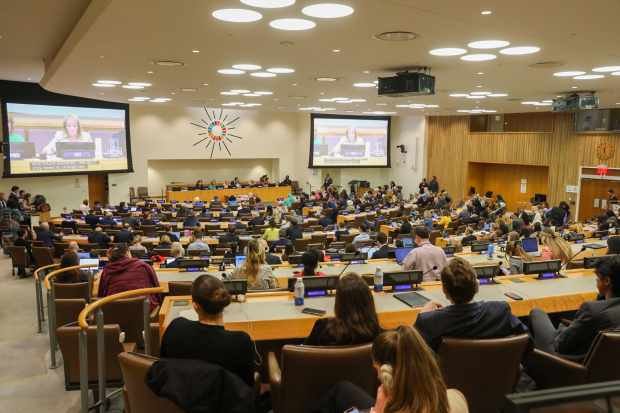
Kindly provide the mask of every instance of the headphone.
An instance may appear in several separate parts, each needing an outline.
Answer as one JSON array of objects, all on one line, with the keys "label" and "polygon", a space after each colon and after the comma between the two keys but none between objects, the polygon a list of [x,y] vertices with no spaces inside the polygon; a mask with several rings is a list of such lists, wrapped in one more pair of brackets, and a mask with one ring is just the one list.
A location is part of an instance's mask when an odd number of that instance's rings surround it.
[{"label": "headphone", "polygon": [[390,389],[393,385],[393,370],[391,366],[386,364],[385,364],[381,366],[379,374],[380,381],[381,381],[383,385],[386,389]]}]

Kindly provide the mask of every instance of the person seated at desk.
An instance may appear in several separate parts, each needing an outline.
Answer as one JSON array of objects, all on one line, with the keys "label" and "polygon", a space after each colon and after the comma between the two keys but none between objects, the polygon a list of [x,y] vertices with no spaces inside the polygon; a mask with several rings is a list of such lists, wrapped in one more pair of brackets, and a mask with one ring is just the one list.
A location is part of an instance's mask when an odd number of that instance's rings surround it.
[{"label": "person seated at desk", "polygon": [[123,214],[128,212],[130,210],[124,206],[127,204],[124,202],[120,202],[118,207],[117,211],[119,214],[123,213]]},{"label": "person seated at desk", "polygon": [[185,252],[180,242],[173,242],[171,245],[171,254],[174,259],[175,257],[175,260],[165,264],[165,268],[179,268],[178,261],[178,260],[183,259]]},{"label": "person seated at desk", "polygon": [[196,216],[195,212],[192,210],[193,211],[189,211],[188,215],[184,218],[183,225],[183,227],[189,227],[200,228],[200,224],[197,217]]},{"label": "person seated at desk", "polygon": [[439,210],[440,210],[444,209],[447,205],[448,204],[442,194],[439,194],[435,199],[435,205],[434,209]]},{"label": "person seated at desk", "polygon": [[253,211],[250,209],[248,204],[244,204],[243,206],[242,204],[242,208],[238,209],[237,213],[240,214],[251,214]]},{"label": "person seated at desk", "polygon": [[81,209],[82,214],[87,215],[89,211],[88,205],[89,203],[88,199],[84,199],[82,204],[79,207],[80,211]]},{"label": "person seated at desk", "polygon": [[188,252],[190,251],[189,250],[198,249],[203,250],[210,251],[210,249],[208,244],[204,243],[203,238],[203,233],[199,230],[194,230],[193,237],[193,241],[188,245]]},{"label": "person seated at desk", "polygon": [[272,265],[277,265],[282,264],[280,257],[273,255],[268,252],[269,250],[269,246],[266,240],[262,239],[259,240],[259,241],[261,245],[265,252],[265,259],[267,264]]},{"label": "person seated at desk", "polygon": [[136,228],[140,226],[140,224],[136,218],[131,215],[127,216],[126,216],[121,219],[121,223],[124,227],[125,224],[128,224],[131,228],[135,230]]},{"label": "person seated at desk", "polygon": [[367,232],[367,228],[365,224],[360,224],[359,228],[360,232],[360,234],[355,237],[352,242],[353,245],[357,246],[357,243],[364,241],[370,240],[370,236]]},{"label": "person seated at desk", "polygon": [[99,224],[102,225],[109,225],[113,227],[114,227],[118,224],[117,223],[113,218],[113,213],[111,212],[107,212],[105,215],[105,217],[101,219],[100,220]]},{"label": "person seated at desk", "polygon": [[261,217],[259,216],[259,212],[257,211],[253,211],[252,213],[252,217],[249,222],[248,225],[249,228],[252,229],[257,225],[265,225],[265,220]]},{"label": "person seated at desk", "polygon": [[[478,293],[479,285],[475,269],[469,262],[459,256],[448,262],[442,269],[440,277],[443,291],[451,305],[446,307],[436,301],[430,301],[425,304],[417,318],[414,326],[426,340],[433,351],[437,352],[443,337],[475,338],[479,339],[500,338],[529,333],[527,326],[520,321],[511,311],[510,305],[505,301],[490,301],[476,302],[474,296]],[[534,350],[534,341],[530,336],[530,340],[523,356],[529,355]]]},{"label": "person seated at desk", "polygon": [[269,221],[274,220],[274,214],[273,207],[270,205],[266,207],[266,210],[264,216],[265,220]]},{"label": "person seated at desk", "polygon": [[[424,281],[436,281],[439,277],[446,263],[446,257],[442,248],[433,245],[429,242],[430,232],[425,226],[420,226],[413,229],[415,240],[418,247],[410,251],[403,261],[401,271],[416,270],[421,270],[425,273],[424,277]],[[438,268],[433,270],[433,266]]]},{"label": "person seated at desk", "polygon": [[287,262],[289,256],[296,255],[295,247],[294,247],[293,243],[289,241],[285,246],[283,253],[281,257],[281,258],[283,262]]},{"label": "person seated at desk", "polygon": [[102,206],[100,205],[100,201],[96,200],[95,200],[93,204],[93,209],[97,212],[102,212]]},{"label": "person seated at desk", "polygon": [[332,225],[332,220],[328,217],[326,217],[324,210],[321,210],[319,215],[319,219],[318,224],[322,226],[324,230]]},{"label": "person seated at desk", "polygon": [[234,195],[231,195],[227,203],[228,206],[237,206],[240,204]]},{"label": "person seated at desk", "polygon": [[535,258],[523,251],[520,245],[513,242],[508,242],[505,248],[506,256],[509,260],[509,272],[501,271],[506,275],[510,275],[523,274],[523,270],[524,262],[530,262],[535,260]]},{"label": "person seated at desk", "polygon": [[235,228],[242,231],[247,231],[248,229],[246,224],[245,224],[239,219],[240,220],[236,220],[236,221],[234,224]]},{"label": "person seated at desk", "polygon": [[286,175],[285,179],[281,182],[280,181],[280,186],[290,186],[292,185],[292,181],[290,180],[289,175]]},{"label": "person seated at desk", "polygon": [[141,226],[145,226],[143,225],[150,226],[158,226],[162,225],[158,223],[151,219],[151,215],[150,212],[147,211],[143,213],[144,218],[141,222]]},{"label": "person seated at desk", "polygon": [[133,230],[129,224],[124,224],[122,230],[115,233],[114,236],[114,243],[124,243],[128,245],[130,245],[133,240],[135,236]]},{"label": "person seated at desk", "polygon": [[472,241],[476,241],[478,239],[477,236],[473,235],[474,231],[472,227],[468,226],[467,226],[465,231],[465,235],[461,240],[461,244],[464,246],[471,245]]},{"label": "person seated at desk", "polygon": [[474,211],[472,211],[471,215],[466,221],[467,224],[473,224],[475,227],[480,222],[482,218]]},{"label": "person seated at desk", "polygon": [[[32,245],[29,240],[25,238],[26,230],[20,228],[17,231],[17,238],[12,245],[20,247],[25,247],[30,260],[31,266],[36,264],[36,260],[33,254],[32,249]],[[24,278],[21,274],[19,278]]]},{"label": "person seated at desk", "polygon": [[317,271],[320,265],[323,255],[321,251],[314,248],[312,248],[307,250],[302,254],[301,261],[303,265],[302,271],[294,275],[294,277],[315,276],[323,276],[327,274]]},{"label": "person seated at desk", "polygon": [[580,223],[576,223],[571,225],[570,224],[569,230],[564,232],[561,236],[564,240],[568,241],[569,237],[573,235],[583,234],[583,228],[581,224]]},{"label": "person seated at desk", "polygon": [[167,225],[164,225],[165,234],[160,236],[160,242],[163,236],[168,236],[170,241],[173,242],[180,242],[179,237],[178,239],[177,235],[172,233],[172,228],[169,224],[165,224]]},{"label": "person seated at desk", "polygon": [[200,360],[219,366],[236,375],[247,384],[250,389],[254,387],[254,346],[250,337],[246,332],[226,330],[224,324],[223,310],[231,304],[232,300],[230,293],[226,290],[222,281],[212,275],[202,274],[192,282],[191,293],[193,307],[198,316],[198,321],[192,321],[183,317],[177,317],[169,324],[162,338],[160,352],[160,358],[170,358]]},{"label": "person seated at desk", "polygon": [[429,231],[433,231],[434,229],[433,221],[431,212],[427,210],[428,211],[425,211],[423,216],[424,216],[422,223]]},{"label": "person seated at desk", "polygon": [[212,217],[211,213],[208,213],[207,211],[207,207],[205,206],[203,206],[200,213],[197,216],[197,218],[204,218],[211,219]]},{"label": "person seated at desk", "polygon": [[463,206],[462,211],[460,211],[457,217],[457,219],[462,219],[466,220],[470,218],[471,214],[469,210],[469,207],[464,207]]},{"label": "person seated at desk", "polygon": [[271,289],[275,288],[275,279],[270,266],[266,263],[264,250],[256,239],[252,239],[247,246],[247,254],[243,265],[235,268],[228,276],[231,279],[248,279],[248,290],[258,290]]},{"label": "person seated at desk", "polygon": [[376,226],[373,224],[372,223],[369,227],[368,234],[370,236],[376,235],[379,233],[376,230]]},{"label": "person seated at desk", "polygon": [[273,241],[273,242],[269,248],[269,253],[273,253],[276,251],[276,247],[279,246],[285,246],[290,241],[286,239],[286,229],[281,228],[278,230],[278,234],[279,238]]},{"label": "person seated at desk", "polygon": [[58,235],[54,234],[49,228],[49,224],[46,222],[41,222],[39,226],[42,230],[37,233],[37,240],[42,241],[45,247],[50,248],[54,248],[54,244],[52,240],[61,241],[64,234],[62,233]]},{"label": "person seated at desk", "polygon": [[163,213],[163,209],[161,208],[156,208],[157,213],[152,214],[152,217],[160,220],[160,222],[167,222],[167,218],[165,214]]},{"label": "person seated at desk", "polygon": [[[88,273],[79,269],[75,269],[73,270],[67,271],[54,275],[54,283],[68,284],[84,282],[88,282]],[[58,269],[62,269],[77,266],[79,265],[79,259],[77,253],[74,251],[68,251],[62,255],[60,265]]]},{"label": "person seated at desk", "polygon": [[596,284],[600,298],[595,301],[586,301],[581,303],[573,321],[567,326],[561,322],[556,330],[548,314],[543,310],[537,307],[531,311],[529,323],[534,339],[536,349],[579,363],[583,361],[599,331],[620,329],[620,256],[609,256],[598,260],[596,270]]},{"label": "person seated at desk", "polygon": [[276,229],[276,224],[275,220],[270,220],[269,223],[269,228],[266,229],[262,238],[265,240],[277,240],[279,235],[279,231],[277,227]]},{"label": "person seated at desk", "polygon": [[443,210],[442,211],[442,216],[438,223],[439,224],[444,224],[444,229],[446,229],[448,225],[448,224],[452,222],[450,211],[446,209],[445,209]]},{"label": "person seated at desk", "polygon": [[202,180],[198,180],[196,183],[195,188],[197,190],[202,190],[206,188],[203,186],[203,182]]},{"label": "person seated at desk", "polygon": [[388,245],[388,239],[387,235],[383,232],[379,232],[377,236],[377,246],[376,251],[368,259],[385,259],[390,258],[390,248]]},{"label": "person seated at desk", "polygon": [[241,188],[241,183],[239,179],[237,178],[239,177],[235,177],[232,184],[237,188]]},{"label": "person seated at desk", "polygon": [[94,208],[89,211],[88,215],[85,216],[85,223],[89,225],[94,230],[99,223],[100,225],[100,219],[99,217],[95,215],[96,210]]},{"label": "person seated at desk", "polygon": [[397,229],[396,234],[410,234],[411,232],[412,227],[410,222],[409,221],[409,217],[405,215],[404,214],[401,218],[402,223],[398,230]]},{"label": "person seated at desk", "polygon": [[237,242],[234,242],[229,244],[228,252],[227,250],[225,253],[225,257],[229,257],[246,256],[246,251],[242,252],[238,251],[239,245]]},{"label": "person seated at desk", "polygon": [[158,245],[153,248],[155,249],[171,249],[171,246],[172,242],[169,235],[165,234],[160,237],[159,245],[158,243]]},{"label": "person seated at desk", "polygon": [[212,190],[217,188],[217,184],[215,179],[212,179],[212,180],[209,185],[208,188],[210,190]]},{"label": "person seated at desk", "polygon": [[546,228],[539,233],[544,246],[541,252],[542,260],[550,260],[559,259],[565,264],[571,257],[573,255],[571,247],[564,239],[557,237],[553,230],[550,228]]},{"label": "person seated at desk", "polygon": [[219,200],[219,196],[215,195],[213,199],[210,203],[210,206],[221,206],[223,205],[221,201]]},{"label": "person seated at desk", "polygon": [[303,238],[303,232],[302,228],[298,226],[297,221],[295,220],[291,217],[290,225],[286,230],[286,234],[289,240],[294,244],[297,239],[299,239]]},{"label": "person seated at desk", "polygon": [[337,229],[334,235],[334,237],[338,242],[341,235],[348,235],[350,230],[346,229],[346,223],[345,221],[341,221],[338,225],[338,231]]},{"label": "person seated at desk", "polygon": [[219,242],[220,244],[224,244],[239,243],[240,239],[239,235],[235,235],[236,229],[235,225],[231,224],[229,224],[227,228],[227,230],[228,234],[220,237]]},{"label": "person seated at desk", "polygon": [[145,247],[141,244],[142,240],[142,236],[136,234],[133,239],[132,244],[129,248],[131,250],[136,250],[147,251],[146,247]]},{"label": "person seated at desk", "polygon": [[111,238],[103,232],[102,228],[98,227],[88,236],[88,243],[94,243],[98,244],[98,249],[108,249],[108,243],[111,242]]},{"label": "person seated at desk", "polygon": [[608,251],[605,255],[615,255],[620,254],[620,236],[616,236],[612,237],[609,237],[607,241]]},{"label": "person seated at desk", "polygon": [[333,209],[336,208],[336,204],[335,199],[333,195],[330,195],[328,199],[327,206],[327,208]]}]

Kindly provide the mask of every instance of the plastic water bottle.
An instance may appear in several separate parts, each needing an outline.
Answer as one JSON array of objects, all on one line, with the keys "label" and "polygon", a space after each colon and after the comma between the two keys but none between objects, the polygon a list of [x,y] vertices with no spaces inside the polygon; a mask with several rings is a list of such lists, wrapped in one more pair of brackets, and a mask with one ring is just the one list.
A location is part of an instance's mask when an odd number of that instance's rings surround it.
[{"label": "plastic water bottle", "polygon": [[300,306],[304,305],[304,297],[305,289],[302,278],[298,278],[295,284],[294,296],[295,298],[295,304],[296,306]]},{"label": "plastic water bottle", "polygon": [[494,259],[493,258],[494,248],[494,244],[492,243],[490,243],[488,247],[488,255],[487,259],[490,260]]},{"label": "plastic water bottle", "polygon": [[374,291],[377,292],[382,292],[383,290],[383,274],[381,268],[382,267],[377,267],[374,276]]}]

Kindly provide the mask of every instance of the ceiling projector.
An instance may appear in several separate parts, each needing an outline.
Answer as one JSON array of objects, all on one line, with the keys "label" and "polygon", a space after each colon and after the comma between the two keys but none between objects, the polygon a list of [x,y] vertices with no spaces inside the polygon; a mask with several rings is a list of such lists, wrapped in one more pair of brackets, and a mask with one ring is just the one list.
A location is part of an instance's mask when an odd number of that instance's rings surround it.
[{"label": "ceiling projector", "polygon": [[[406,71],[399,73],[395,77],[378,78],[378,96],[397,97],[431,95],[435,95],[435,77],[429,74],[417,72],[411,73]],[[427,68],[423,68],[425,72]]]},{"label": "ceiling projector", "polygon": [[576,94],[571,95],[567,95],[566,98],[560,98],[553,100],[552,105],[552,112],[561,112],[568,111],[585,110],[598,109],[599,103],[599,99],[597,96],[593,96],[594,92],[592,92],[592,95],[584,96],[580,96]]}]

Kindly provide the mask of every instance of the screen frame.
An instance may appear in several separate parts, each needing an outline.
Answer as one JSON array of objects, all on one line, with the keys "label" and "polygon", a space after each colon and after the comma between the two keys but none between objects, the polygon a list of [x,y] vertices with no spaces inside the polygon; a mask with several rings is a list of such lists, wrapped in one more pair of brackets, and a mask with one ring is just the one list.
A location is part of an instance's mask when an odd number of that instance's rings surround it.
[{"label": "screen frame", "polygon": [[84,170],[65,172],[41,172],[21,174],[13,174],[11,170],[10,157],[4,154],[4,168],[2,178],[42,177],[51,176],[122,173],[134,173],[132,157],[129,104],[103,101],[92,99],[59,94],[45,90],[39,84],[9,81],[0,81],[0,108],[2,123],[2,150],[3,154],[9,153],[8,109],[7,104],[18,104],[74,107],[97,109],[125,110],[125,130],[127,169],[121,169],[93,171]]},{"label": "screen frame", "polygon": [[[318,169],[321,168],[368,168],[391,168],[391,116],[367,116],[353,115],[349,116],[343,115],[327,114],[311,113],[310,135],[309,144],[309,155],[308,168]],[[325,165],[315,166],[313,162],[314,156],[313,148],[314,142],[314,126],[316,118],[323,119],[345,119],[368,120],[380,120],[387,121],[387,163],[385,166],[369,165]]]}]

